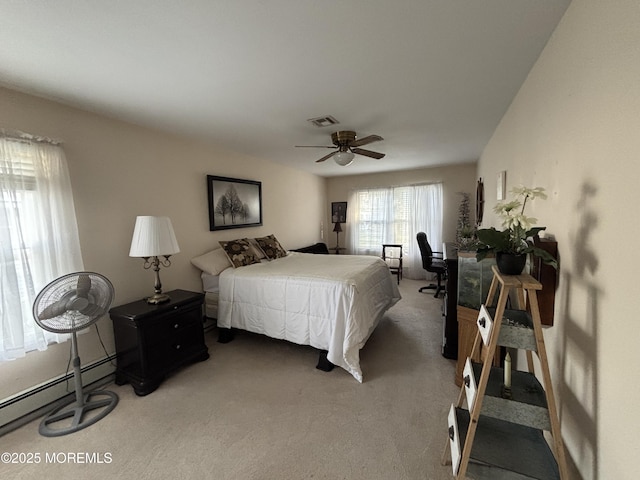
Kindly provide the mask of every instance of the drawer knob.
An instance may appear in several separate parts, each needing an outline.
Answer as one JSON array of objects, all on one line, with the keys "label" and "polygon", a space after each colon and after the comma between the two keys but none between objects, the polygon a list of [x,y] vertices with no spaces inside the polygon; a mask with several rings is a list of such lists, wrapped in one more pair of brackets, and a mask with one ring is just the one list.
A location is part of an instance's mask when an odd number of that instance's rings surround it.
[{"label": "drawer knob", "polygon": [[182,347],[180,346],[182,345],[178,344],[175,346],[176,350],[178,350]]},{"label": "drawer knob", "polygon": [[450,426],[448,430],[450,440],[453,441],[455,436],[454,433],[455,431],[453,426]]},{"label": "drawer knob", "polygon": [[178,329],[179,328],[179,324],[177,323],[175,324],[174,325],[174,329]]},{"label": "drawer knob", "polygon": [[178,306],[174,306],[173,308],[174,310],[178,309]]}]

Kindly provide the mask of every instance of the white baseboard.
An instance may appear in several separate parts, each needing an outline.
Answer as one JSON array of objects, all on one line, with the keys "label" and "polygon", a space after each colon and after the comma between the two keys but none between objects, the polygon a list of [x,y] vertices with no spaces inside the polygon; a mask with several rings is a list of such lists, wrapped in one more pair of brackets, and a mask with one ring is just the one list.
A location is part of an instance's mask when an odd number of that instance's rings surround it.
[{"label": "white baseboard", "polygon": [[[73,370],[68,373],[55,377],[47,381],[0,401],[0,436],[5,434],[45,414],[75,397],[75,384]],[[115,370],[115,355],[82,366],[82,379],[83,389],[89,390],[112,381]]]}]

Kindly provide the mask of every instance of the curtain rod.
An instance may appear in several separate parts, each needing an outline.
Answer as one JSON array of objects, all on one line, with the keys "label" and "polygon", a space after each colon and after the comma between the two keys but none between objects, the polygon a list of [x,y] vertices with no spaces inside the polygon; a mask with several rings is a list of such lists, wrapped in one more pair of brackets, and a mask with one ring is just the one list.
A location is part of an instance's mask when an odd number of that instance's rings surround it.
[{"label": "curtain rod", "polygon": [[440,181],[423,182],[408,184],[386,185],[373,186],[365,187],[354,187],[349,189],[349,191],[374,189],[391,188],[413,187],[431,185],[441,184],[444,182]]},{"label": "curtain rod", "polygon": [[0,138],[5,138],[18,141],[28,141],[32,142],[50,144],[50,145],[59,146],[63,143],[61,140],[54,139],[47,137],[34,135],[30,134],[17,130],[8,129],[0,128]]}]

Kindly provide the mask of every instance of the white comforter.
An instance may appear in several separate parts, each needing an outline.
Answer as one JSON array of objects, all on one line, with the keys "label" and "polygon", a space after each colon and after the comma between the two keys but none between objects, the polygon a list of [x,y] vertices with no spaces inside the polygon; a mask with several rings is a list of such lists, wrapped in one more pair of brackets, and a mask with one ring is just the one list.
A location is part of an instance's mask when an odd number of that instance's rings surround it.
[{"label": "white comforter", "polygon": [[327,357],[332,363],[345,369],[359,381],[363,380],[359,359],[359,352],[385,312],[401,298],[396,283],[393,279],[386,264],[379,258],[371,256],[339,255],[317,255],[291,252],[286,257],[268,262],[256,264],[234,269],[230,268],[221,273],[218,313],[218,326],[224,328],[233,327],[329,351]]}]

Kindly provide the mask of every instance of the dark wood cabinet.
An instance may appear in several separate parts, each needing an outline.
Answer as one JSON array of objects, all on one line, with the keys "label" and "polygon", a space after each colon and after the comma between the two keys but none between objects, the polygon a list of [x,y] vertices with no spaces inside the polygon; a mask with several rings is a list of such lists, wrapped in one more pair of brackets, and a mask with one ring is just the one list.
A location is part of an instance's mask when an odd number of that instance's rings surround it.
[{"label": "dark wood cabinet", "polygon": [[180,367],[192,362],[205,360],[210,357],[204,340],[203,321],[203,306],[204,294],[182,290],[169,291],[170,301],[162,304],[154,305],[141,300],[113,308],[109,311],[113,324],[117,357],[116,382],[119,386],[129,382],[138,396],[146,395],[154,391],[168,374]]},{"label": "dark wood cabinet", "polygon": [[[532,256],[531,275],[542,284],[542,289],[537,295],[542,326],[553,326],[554,320],[555,294],[557,287],[557,270],[551,266],[545,264],[541,261],[540,257]],[[537,235],[534,239],[534,245],[546,251],[557,260],[558,257],[558,246],[557,242],[549,239],[540,239]]]},{"label": "dark wood cabinet", "polygon": [[458,261],[457,250],[453,243],[444,243],[444,259],[446,264],[447,272],[445,283],[445,293],[443,301],[443,314],[444,320],[443,337],[442,354],[445,358],[452,359],[457,359],[458,355],[458,330],[457,307],[458,271]]}]

